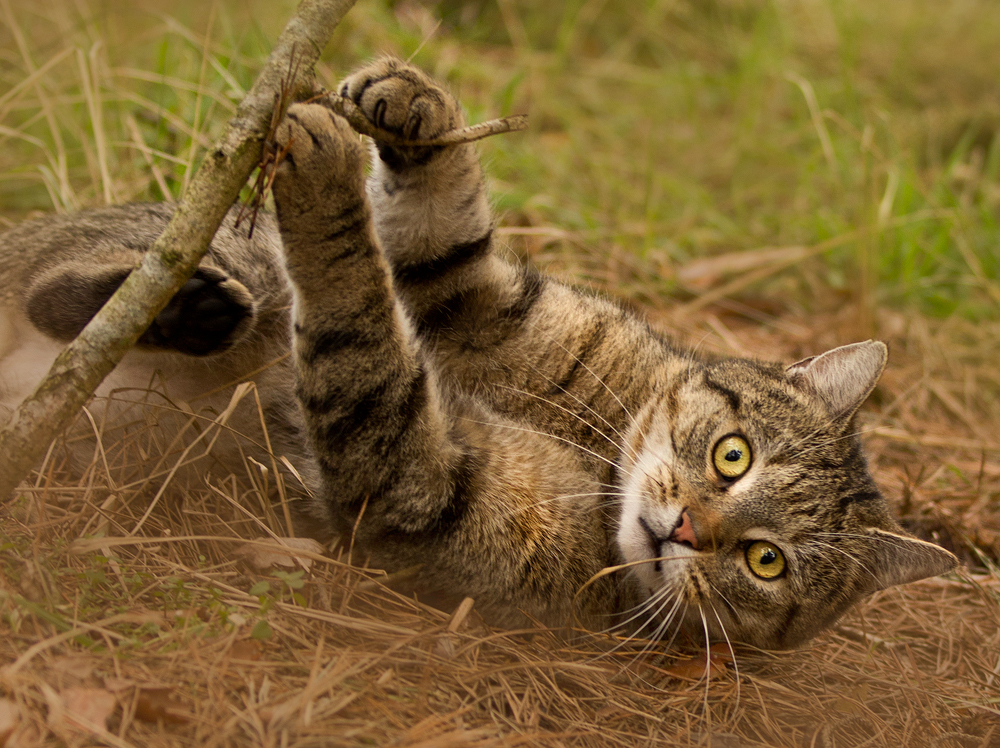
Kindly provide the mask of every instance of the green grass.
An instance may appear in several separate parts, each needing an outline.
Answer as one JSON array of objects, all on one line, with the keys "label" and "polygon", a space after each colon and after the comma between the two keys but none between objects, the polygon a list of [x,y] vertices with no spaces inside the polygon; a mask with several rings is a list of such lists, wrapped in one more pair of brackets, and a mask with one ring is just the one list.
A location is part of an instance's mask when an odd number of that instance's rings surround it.
[{"label": "green grass", "polygon": [[[996,71],[1000,69],[1000,6],[985,0],[869,4],[860,0],[647,0],[630,4],[591,0],[544,3],[515,0],[425,3],[361,0],[337,32],[323,63],[331,83],[348,69],[381,51],[409,57],[452,84],[475,120],[523,110],[531,114],[531,132],[491,139],[482,146],[495,180],[495,198],[508,224],[557,227],[579,233],[597,254],[629,257],[649,269],[640,287],[623,282],[619,291],[646,297],[684,291],[674,271],[697,257],[769,246],[812,245],[859,229],[860,237],[758,284],[757,293],[806,312],[846,300],[945,317],[956,314],[975,320],[1000,317],[1000,105],[996,96]],[[219,131],[293,7],[292,2],[134,3],[121,0],[50,0],[14,7],[6,0],[0,34],[0,208],[12,220],[35,210],[68,210],[110,201],[161,199],[180,195],[204,145]],[[17,94],[5,94],[53,59],[52,67]],[[23,37],[30,64],[12,32]],[[148,154],[133,147],[140,137]]]}]

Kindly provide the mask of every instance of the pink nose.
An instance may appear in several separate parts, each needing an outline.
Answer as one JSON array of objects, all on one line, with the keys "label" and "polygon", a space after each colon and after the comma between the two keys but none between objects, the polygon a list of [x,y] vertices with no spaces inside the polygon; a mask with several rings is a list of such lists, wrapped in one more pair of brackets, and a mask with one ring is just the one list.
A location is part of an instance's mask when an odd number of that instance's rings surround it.
[{"label": "pink nose", "polygon": [[695,550],[700,550],[698,540],[693,529],[690,517],[686,509],[681,512],[680,521],[673,531],[669,539],[673,542],[680,543],[685,543]]}]

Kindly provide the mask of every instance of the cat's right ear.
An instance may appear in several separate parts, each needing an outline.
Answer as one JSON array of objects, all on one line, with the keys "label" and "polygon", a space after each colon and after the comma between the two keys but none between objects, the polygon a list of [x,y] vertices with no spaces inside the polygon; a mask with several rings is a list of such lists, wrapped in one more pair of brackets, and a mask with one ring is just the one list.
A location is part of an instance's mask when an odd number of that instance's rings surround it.
[{"label": "cat's right ear", "polygon": [[853,415],[872,392],[887,363],[888,353],[886,345],[882,341],[868,341],[846,345],[796,363],[786,368],[786,374],[792,383],[819,397],[825,403],[834,419],[848,418]]},{"label": "cat's right ear", "polygon": [[865,569],[871,576],[869,591],[875,591],[947,573],[959,566],[959,560],[953,554],[937,545],[901,533],[875,528],[869,528],[866,533],[872,542],[872,563]]}]

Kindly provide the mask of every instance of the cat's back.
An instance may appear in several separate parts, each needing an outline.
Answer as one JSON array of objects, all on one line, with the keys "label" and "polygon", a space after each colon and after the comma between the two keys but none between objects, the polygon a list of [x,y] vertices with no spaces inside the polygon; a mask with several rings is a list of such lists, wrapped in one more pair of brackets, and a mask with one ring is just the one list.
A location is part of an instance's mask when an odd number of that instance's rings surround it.
[{"label": "cat's back", "polygon": [[[97,264],[124,243],[134,247],[148,246],[163,229],[173,212],[173,207],[167,203],[110,207],[70,214],[54,214],[26,221],[0,234],[0,339],[0,423],[31,390],[51,365],[64,344],[41,333],[30,321],[25,310],[25,302],[34,278],[65,263]],[[47,303],[58,306],[60,298],[48,298]]]},{"label": "cat's back", "polygon": [[169,203],[139,203],[93,209],[70,214],[54,214],[26,221],[0,234],[0,276],[5,280],[0,289],[0,305],[17,304],[34,276],[67,260],[101,262],[102,256],[121,248],[144,252],[163,231],[174,212],[176,205]]},{"label": "cat's back", "polygon": [[[0,425],[38,384],[68,340],[72,338],[150,248],[168,224],[177,207],[170,203],[137,203],[32,219],[0,234],[0,382]],[[226,386],[258,371],[259,384],[276,399],[288,399],[283,383],[288,377],[282,357],[288,349],[287,312],[291,300],[280,262],[280,241],[274,217],[261,213],[252,238],[246,225],[237,226],[238,206],[226,216],[198,272],[210,269],[212,278],[221,279],[246,303],[248,323],[240,338],[216,355],[182,355],[169,349],[133,348],[98,390],[99,397],[120,389],[138,391],[149,388],[151,382],[162,380],[170,393],[186,401],[222,387],[219,394],[209,399],[216,412],[224,408],[230,393]],[[51,333],[59,325],[39,323],[41,318],[61,320],[74,329],[64,336]],[[80,298],[96,297],[86,312],[78,310]],[[265,363],[278,361],[266,371],[259,371]],[[207,314],[215,307],[201,305]]]}]

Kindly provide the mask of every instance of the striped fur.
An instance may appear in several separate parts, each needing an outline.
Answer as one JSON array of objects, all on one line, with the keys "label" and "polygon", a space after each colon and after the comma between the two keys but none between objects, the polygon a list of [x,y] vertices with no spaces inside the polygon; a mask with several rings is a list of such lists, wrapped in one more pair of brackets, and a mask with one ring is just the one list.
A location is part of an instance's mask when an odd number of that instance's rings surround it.
[{"label": "striped fur", "polygon": [[[228,330],[216,356],[251,371],[288,344],[288,335],[262,327],[264,317],[289,324],[295,381],[268,379],[270,428],[281,436],[275,448],[290,456],[315,485],[300,528],[311,535],[348,535],[369,564],[395,571],[419,566],[416,589],[443,606],[470,595],[489,620],[509,626],[535,619],[558,626],[577,620],[595,628],[619,627],[640,636],[671,637],[679,631],[771,647],[793,646],[809,639],[872,591],[949,570],[956,562],[949,553],[903,534],[868,473],[852,421],[885,366],[885,346],[870,342],[840,348],[789,367],[743,359],[707,360],[675,347],[640,319],[609,302],[507,262],[494,250],[493,219],[474,147],[365,149],[345,122],[316,104],[292,106],[278,131],[279,146],[289,150],[274,185],[278,226],[266,220],[254,241],[223,231],[204,266],[207,284],[229,302],[231,329],[213,319],[201,326]],[[76,241],[37,224],[8,234],[0,269],[28,290],[5,307],[55,338],[78,326],[136,253],[148,245],[169,209],[132,207],[84,215],[79,221],[104,227],[104,238]],[[411,138],[430,139],[463,123],[452,96],[418,70],[395,60],[381,60],[351,75],[340,87],[376,125]],[[718,467],[717,446],[734,434],[753,452],[744,474],[727,478]],[[62,309],[32,302],[32,289],[55,276],[84,302]],[[759,542],[782,551],[784,572],[768,580],[754,573],[748,554]],[[197,366],[171,333],[145,342],[157,354]],[[142,235],[123,256],[119,245],[123,234]],[[291,313],[273,313],[290,288]],[[163,322],[192,317],[188,305]],[[83,252],[90,255],[86,272],[73,263]]]}]

